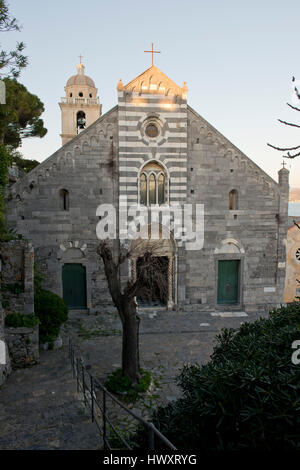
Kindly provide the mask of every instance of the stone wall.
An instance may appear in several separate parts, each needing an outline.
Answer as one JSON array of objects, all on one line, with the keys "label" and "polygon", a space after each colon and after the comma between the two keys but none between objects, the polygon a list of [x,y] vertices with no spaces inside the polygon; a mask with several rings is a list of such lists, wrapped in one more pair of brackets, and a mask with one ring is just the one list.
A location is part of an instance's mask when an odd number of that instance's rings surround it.
[{"label": "stone wall", "polygon": [[0,243],[1,278],[2,305],[7,313],[17,312],[23,314],[30,314],[34,313],[34,251],[32,245],[24,240],[12,240],[12,241]]},{"label": "stone wall", "polygon": [[39,362],[39,328],[37,325],[36,327],[30,328],[21,327],[17,328],[5,328],[5,336],[11,360],[11,364],[13,369],[15,369],[33,365]]},{"label": "stone wall", "polygon": [[[17,313],[25,315],[34,313],[34,251],[32,245],[24,240],[12,240],[12,241],[0,243],[1,279],[1,297],[3,308],[2,317],[2,331],[0,322],[0,340],[2,336],[6,343],[7,360],[11,363],[12,368],[21,367],[36,363],[39,358],[39,347],[38,328],[33,330],[25,328],[4,328],[4,316],[14,313]],[[5,375],[10,370],[9,362],[5,368]],[[1,384],[1,364],[0,366],[0,382]],[[2,376],[4,379],[4,372],[2,372]]]}]

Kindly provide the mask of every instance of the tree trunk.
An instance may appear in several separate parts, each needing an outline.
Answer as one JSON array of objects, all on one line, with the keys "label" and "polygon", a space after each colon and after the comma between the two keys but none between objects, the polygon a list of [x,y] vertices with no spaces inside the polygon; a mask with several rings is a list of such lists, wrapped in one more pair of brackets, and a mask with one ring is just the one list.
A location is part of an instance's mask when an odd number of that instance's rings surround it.
[{"label": "tree trunk", "polygon": [[136,385],[140,378],[139,369],[139,328],[140,318],[137,313],[136,308],[136,304],[132,298],[129,302],[124,305],[123,318],[123,330],[122,353],[122,369],[123,375],[127,376],[130,380],[132,385]]}]

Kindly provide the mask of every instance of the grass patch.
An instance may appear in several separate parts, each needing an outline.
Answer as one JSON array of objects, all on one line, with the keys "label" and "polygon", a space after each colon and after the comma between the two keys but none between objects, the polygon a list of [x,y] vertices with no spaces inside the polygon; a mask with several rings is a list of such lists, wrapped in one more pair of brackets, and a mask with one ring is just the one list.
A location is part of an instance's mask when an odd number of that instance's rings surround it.
[{"label": "grass patch", "polygon": [[14,313],[12,314],[6,315],[5,320],[5,326],[7,327],[11,327],[15,328],[22,327],[32,328],[39,324],[40,322],[37,316],[33,314],[25,315],[18,313]]},{"label": "grass patch", "polygon": [[94,337],[107,336],[113,336],[121,334],[121,331],[116,329],[101,329],[89,330],[85,329],[81,324],[78,331],[78,336],[86,340],[96,338]]},{"label": "grass patch", "polygon": [[144,369],[140,369],[140,373],[141,377],[135,388],[132,387],[129,378],[122,374],[122,369],[118,369],[109,375],[105,383],[106,388],[110,391],[123,396],[126,402],[133,402],[137,400],[142,395],[146,393],[150,386],[151,380],[151,376],[150,372]]}]

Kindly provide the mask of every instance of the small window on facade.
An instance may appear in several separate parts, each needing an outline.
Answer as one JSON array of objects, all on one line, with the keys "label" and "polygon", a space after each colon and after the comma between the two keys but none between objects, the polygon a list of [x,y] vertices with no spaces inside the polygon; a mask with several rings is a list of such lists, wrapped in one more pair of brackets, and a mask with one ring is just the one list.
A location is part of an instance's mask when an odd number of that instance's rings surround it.
[{"label": "small window on facade", "polygon": [[69,96],[72,97],[72,93],[70,93]]},{"label": "small window on facade", "polygon": [[237,210],[238,208],[238,194],[236,190],[231,190],[229,194],[229,210]]},{"label": "small window on facade", "polygon": [[90,92],[89,97],[92,98],[92,94]]},{"label": "small window on facade", "polygon": [[61,210],[68,211],[69,209],[69,193],[67,190],[63,189],[61,189],[60,192],[60,205]]},{"label": "small window on facade", "polygon": [[81,92],[79,92],[79,97],[83,97],[83,93]]},{"label": "small window on facade", "polygon": [[295,256],[298,261],[300,261],[300,248],[298,248],[295,253]]}]

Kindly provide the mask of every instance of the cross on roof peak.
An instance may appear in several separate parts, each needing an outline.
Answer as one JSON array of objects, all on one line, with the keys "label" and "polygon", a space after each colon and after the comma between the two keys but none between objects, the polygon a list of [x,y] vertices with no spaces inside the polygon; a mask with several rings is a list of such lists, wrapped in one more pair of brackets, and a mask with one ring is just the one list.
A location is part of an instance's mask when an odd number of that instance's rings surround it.
[{"label": "cross on roof peak", "polygon": [[151,53],[152,55],[152,66],[154,65],[153,62],[153,54],[156,53],[161,53],[161,51],[155,51],[154,49],[154,45],[152,42],[152,49],[149,51],[143,51],[146,53]]}]

